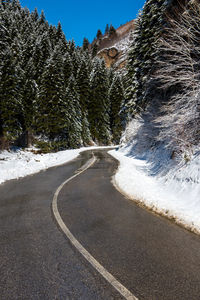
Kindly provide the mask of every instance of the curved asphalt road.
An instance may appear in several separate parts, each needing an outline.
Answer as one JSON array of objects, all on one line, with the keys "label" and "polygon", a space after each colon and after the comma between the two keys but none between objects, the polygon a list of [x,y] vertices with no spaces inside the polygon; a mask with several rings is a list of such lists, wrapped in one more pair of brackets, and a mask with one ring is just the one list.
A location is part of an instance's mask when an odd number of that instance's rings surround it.
[{"label": "curved asphalt road", "polygon": [[[65,185],[58,196],[58,208],[62,218],[67,226],[83,246],[114,276],[139,299],[200,300],[200,238],[175,225],[167,220],[149,213],[123,197],[112,185],[110,180],[117,167],[117,162],[103,150],[95,150],[94,152],[98,160],[94,165]],[[92,156],[92,151],[83,152],[80,157],[69,163],[19,180],[10,181],[0,186],[0,300],[19,299],[58,299],[84,299],[88,300],[105,299],[122,299],[118,292],[101,277],[72,246],[58,228],[51,211],[51,203],[57,187],[69,177]]]}]

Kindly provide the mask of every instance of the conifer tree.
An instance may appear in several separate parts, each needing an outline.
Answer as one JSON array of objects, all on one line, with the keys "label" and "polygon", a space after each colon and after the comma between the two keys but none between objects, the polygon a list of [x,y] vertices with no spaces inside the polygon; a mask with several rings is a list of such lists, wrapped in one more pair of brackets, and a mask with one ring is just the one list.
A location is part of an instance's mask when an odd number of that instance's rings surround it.
[{"label": "conifer tree", "polygon": [[31,12],[31,17],[33,21],[33,22],[37,22],[39,18],[39,16],[37,8],[36,7],[32,13]]},{"label": "conifer tree", "polygon": [[99,29],[97,32],[97,36],[96,34],[97,39],[101,39],[103,35],[102,34],[101,30]]},{"label": "conifer tree", "polygon": [[45,15],[43,10],[42,9],[41,14],[39,18],[39,23],[38,21],[39,25],[41,25],[45,24],[46,20]]},{"label": "conifer tree", "polygon": [[27,63],[22,76],[21,83],[22,108],[23,126],[23,131],[24,133],[26,146],[30,145],[32,141],[32,133],[34,129],[36,112],[36,102],[37,92],[38,88],[35,79],[34,81],[35,70],[35,66],[34,66],[32,58],[30,58],[30,59]]},{"label": "conifer tree", "polygon": [[90,130],[89,131],[88,112],[89,100],[90,92],[90,88],[89,75],[87,67],[85,60],[82,60],[82,63],[78,72],[77,77],[77,90],[79,94],[79,100],[82,113],[82,138],[85,144],[88,144],[91,139]]},{"label": "conifer tree", "polygon": [[74,40],[70,41],[69,40],[67,47],[68,45],[67,49],[68,47],[68,51],[70,55],[71,56],[72,56],[76,48],[76,46]]},{"label": "conifer tree", "polygon": [[56,29],[56,33],[55,37],[56,41],[56,45],[58,44],[60,45],[60,49],[63,55],[65,54],[67,50],[66,39],[62,29],[61,23],[59,22],[57,27]]},{"label": "conifer tree", "polygon": [[128,70],[126,79],[127,83],[126,88],[126,109],[130,117],[144,109],[147,104],[152,98],[152,91],[156,91],[156,86],[147,89],[147,84],[151,76],[153,70],[153,66],[155,66],[156,58],[155,54],[156,52],[156,42],[158,38],[163,30],[166,24],[166,20],[165,18],[167,10],[171,6],[172,2],[171,0],[167,1],[163,0],[147,0],[144,6],[143,10],[139,16],[136,22],[135,38],[130,49],[128,59],[127,70]]},{"label": "conifer tree", "polygon": [[70,77],[73,73],[74,72],[73,69],[73,65],[71,57],[68,52],[67,50],[63,58],[63,66],[64,82],[67,86],[68,85],[68,81]]},{"label": "conifer tree", "polygon": [[113,142],[117,144],[119,143],[123,127],[121,111],[124,98],[124,91],[122,83],[120,76],[117,73],[114,78],[111,86],[109,90],[109,97],[111,109],[110,112],[110,123],[112,135]]},{"label": "conifer tree", "polygon": [[[110,108],[108,92],[113,76],[112,71],[107,72],[105,65],[100,59],[94,59],[98,50],[98,43],[93,43],[92,49],[88,52],[89,41],[85,38],[85,47],[77,47],[73,41],[66,41],[60,22],[57,27],[48,24],[43,11],[39,17],[37,10],[30,13],[28,9],[22,8],[18,0],[5,0],[0,2],[0,91],[0,135],[5,137],[12,142],[16,141],[24,133],[43,136],[56,149],[71,147],[78,147],[83,144],[89,144],[92,138],[102,144],[108,144],[110,140],[109,114]],[[100,39],[102,34],[99,29],[98,36]],[[90,128],[92,132],[91,138]]]},{"label": "conifer tree", "polygon": [[19,116],[21,112],[22,108],[21,98],[20,83],[20,68],[16,61],[14,53],[8,50],[3,57],[1,55],[2,62],[0,68],[0,106],[2,125],[4,136],[11,142],[17,138],[18,138],[22,131],[22,127],[19,120]]},{"label": "conifer tree", "polygon": [[77,78],[77,74],[81,63],[81,59],[80,54],[77,50],[75,50],[72,55],[71,57],[73,66],[73,74],[75,78]]},{"label": "conifer tree", "polygon": [[97,42],[94,42],[93,46],[92,44],[92,58],[93,58],[97,55],[98,51],[98,47]]},{"label": "conifer tree", "polygon": [[69,149],[70,148],[77,148],[81,146],[82,144],[82,126],[81,122],[82,118],[81,108],[79,102],[79,95],[77,91],[77,84],[75,79],[73,75],[69,78],[69,83],[66,92],[67,115],[66,122],[65,132],[67,139]]},{"label": "conifer tree", "polygon": [[111,36],[115,34],[116,32],[116,31],[112,24],[111,23],[109,30],[109,36]]},{"label": "conifer tree", "polygon": [[110,109],[108,99],[108,85],[107,78],[106,73],[107,75],[105,64],[103,60],[96,58],[94,64],[94,68],[91,74],[90,83],[91,93],[90,97],[89,110],[89,118],[90,128],[91,134],[93,139],[98,142],[104,144],[108,144],[110,140],[109,137],[110,128],[109,125],[109,113],[108,115]]},{"label": "conifer tree", "polygon": [[45,136],[48,136],[53,141],[60,133],[65,125],[65,109],[63,109],[64,97],[64,88],[63,83],[64,79],[63,68],[63,62],[62,55],[60,51],[59,46],[57,46],[51,56],[47,61],[41,79],[41,83],[37,99],[38,116],[37,121],[37,131]]},{"label": "conifer tree", "polygon": [[110,88],[113,82],[114,77],[116,72],[114,70],[111,66],[107,71],[108,85],[109,89]]},{"label": "conifer tree", "polygon": [[89,44],[90,44],[88,39],[86,38],[84,38],[83,42],[83,46],[82,47],[84,51],[88,50],[89,46]]},{"label": "conifer tree", "polygon": [[109,32],[109,25],[107,24],[106,23],[105,34],[108,34]]},{"label": "conifer tree", "polygon": [[77,86],[80,97],[80,102],[81,108],[83,112],[87,110],[89,101],[90,88],[89,83],[89,76],[86,63],[83,59],[80,67],[78,71],[77,78]]},{"label": "conifer tree", "polygon": [[85,146],[90,145],[90,144],[92,140],[92,139],[89,127],[88,114],[87,112],[83,112],[82,115],[82,129],[81,134],[84,147]]},{"label": "conifer tree", "polygon": [[38,37],[34,46],[33,53],[33,62],[36,68],[36,78],[35,78],[38,84],[40,83],[41,78],[45,65],[46,61],[49,59],[52,52],[51,45],[49,39],[48,33],[46,32],[45,32],[39,37]]}]

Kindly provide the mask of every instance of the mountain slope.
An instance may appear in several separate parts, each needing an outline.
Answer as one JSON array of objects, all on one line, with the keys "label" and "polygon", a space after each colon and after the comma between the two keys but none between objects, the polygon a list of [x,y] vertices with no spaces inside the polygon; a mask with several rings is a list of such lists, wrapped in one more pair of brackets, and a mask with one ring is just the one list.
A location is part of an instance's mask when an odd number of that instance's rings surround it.
[{"label": "mountain slope", "polygon": [[112,67],[115,69],[120,69],[125,68],[127,58],[128,50],[133,40],[133,38],[135,27],[135,22],[136,21],[132,20],[123,25],[116,29],[116,31],[113,35],[105,34],[102,38],[97,41],[98,47],[98,54],[97,52],[98,57],[103,58],[104,58],[107,67]]},{"label": "mountain slope", "polygon": [[174,220],[196,232],[200,233],[199,213],[200,209],[200,203],[199,199],[200,191],[200,133],[199,129],[200,115],[200,67],[199,63],[200,55],[200,29],[200,5],[198,1],[163,1],[147,0],[142,13],[136,22],[135,39],[129,53],[126,94],[126,110],[129,115],[129,122],[121,140],[121,147],[117,153],[113,153],[121,162],[121,166],[115,178],[118,185],[123,191],[143,205]]}]

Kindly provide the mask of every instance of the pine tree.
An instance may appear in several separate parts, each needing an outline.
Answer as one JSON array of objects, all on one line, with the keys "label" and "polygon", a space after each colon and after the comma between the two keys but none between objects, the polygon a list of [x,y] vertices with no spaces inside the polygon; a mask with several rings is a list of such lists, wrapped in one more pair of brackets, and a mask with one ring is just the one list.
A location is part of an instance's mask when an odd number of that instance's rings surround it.
[{"label": "pine tree", "polygon": [[38,84],[40,83],[41,78],[45,65],[46,62],[50,57],[53,49],[51,49],[51,45],[48,34],[49,33],[45,32],[39,37],[38,37],[34,46],[33,53],[33,62],[36,68],[36,78],[35,78]]},{"label": "pine tree", "polygon": [[82,139],[84,146],[90,145],[92,140],[92,139],[90,131],[89,127],[90,129],[88,118],[88,114],[87,112],[83,112],[82,115],[82,129],[81,133]]},{"label": "pine tree", "polygon": [[92,44],[92,58],[93,58],[97,55],[98,51],[98,47],[97,42],[94,42],[93,46]]},{"label": "pine tree", "polygon": [[110,110],[108,98],[108,90],[107,73],[104,61],[103,61],[96,57],[94,64],[94,68],[91,74],[90,83],[91,93],[90,97],[89,110],[89,117],[90,129],[93,140],[103,144],[108,144],[110,140],[109,135],[110,135],[109,118],[109,110]]},{"label": "pine tree", "polygon": [[113,82],[114,77],[116,72],[115,71],[111,66],[107,71],[108,84],[108,88],[110,88]]},{"label": "pine tree", "polygon": [[57,46],[51,56],[47,61],[41,79],[41,83],[37,98],[37,107],[38,111],[37,126],[37,132],[47,136],[50,140],[54,140],[61,132],[65,126],[65,109],[63,109],[64,97],[64,85],[63,62],[62,55],[60,51],[59,46]]},{"label": "pine tree", "polygon": [[32,13],[31,12],[31,17],[33,21],[33,22],[37,22],[39,18],[39,16],[37,8],[36,7]]},{"label": "pine tree", "polygon": [[81,58],[80,53],[76,50],[75,50],[72,55],[71,57],[73,66],[73,74],[75,78],[77,78],[77,74],[81,63]]},{"label": "pine tree", "polygon": [[85,60],[82,60],[82,63],[78,72],[77,77],[77,90],[79,94],[79,100],[82,113],[82,138],[85,145],[87,144],[91,141],[91,137],[89,128],[88,115],[88,109],[89,103],[90,89],[89,74]]},{"label": "pine tree", "polygon": [[96,34],[97,39],[101,39],[103,35],[102,34],[101,30],[99,29],[97,32],[97,36]]},{"label": "pine tree", "polygon": [[63,32],[62,27],[60,22],[58,22],[58,26],[57,26],[55,38],[56,38],[56,45],[58,44],[60,45],[60,49],[63,55],[65,55],[65,54],[67,50],[67,44],[65,36]]},{"label": "pine tree", "polygon": [[69,149],[70,148],[77,148],[81,146],[82,144],[82,126],[81,122],[82,118],[81,108],[79,102],[79,95],[77,91],[77,84],[75,79],[73,75],[69,78],[69,83],[66,92],[67,115],[66,121],[66,125],[65,129]]},{"label": "pine tree", "polygon": [[89,81],[89,76],[87,68],[86,62],[83,60],[80,67],[78,71],[77,78],[77,86],[80,97],[80,104],[83,112],[87,110],[89,101],[90,90]]},{"label": "pine tree", "polygon": [[71,55],[69,56],[72,56],[76,48],[76,46],[74,40],[70,41],[69,41],[67,46],[69,54]]},{"label": "pine tree", "polygon": [[19,116],[21,114],[22,106],[21,100],[20,81],[20,68],[16,61],[15,56],[13,52],[8,50],[5,54],[2,60],[2,63],[0,67],[0,91],[1,89],[0,98],[0,108],[2,124],[3,132],[4,136],[11,142],[18,138],[22,131],[22,127],[20,123]]},{"label": "pine tree", "polygon": [[68,85],[68,81],[71,75],[72,75],[74,71],[73,70],[73,65],[71,57],[68,52],[66,52],[63,58],[63,69],[64,79],[64,83]]},{"label": "pine tree", "polygon": [[[103,62],[97,59],[93,60],[98,50],[97,44],[93,43],[92,50],[88,52],[89,42],[86,38],[84,47],[76,47],[74,40],[67,42],[60,23],[56,27],[48,24],[43,11],[39,17],[37,10],[30,13],[28,9],[22,8],[18,0],[5,0],[0,2],[0,87],[1,91],[0,98],[0,135],[13,143],[25,133],[27,137],[31,134],[43,136],[55,150],[68,147],[78,147],[83,144],[88,145],[91,141],[90,127],[93,131],[93,138],[98,142],[104,144],[110,142],[109,114],[110,108],[108,94],[108,90],[111,83],[111,73],[107,71]],[[102,35],[99,29],[98,38]]]},{"label": "pine tree", "polygon": [[27,147],[28,146],[32,143],[32,133],[34,130],[35,119],[36,113],[36,102],[37,92],[38,88],[35,79],[34,81],[35,67],[32,58],[30,58],[30,59],[27,63],[25,68],[24,69],[23,75],[21,81],[22,106],[23,107],[22,111],[23,123],[23,130],[25,138],[24,144],[25,143]]},{"label": "pine tree", "polygon": [[116,31],[112,24],[111,23],[109,30],[109,36],[114,36],[112,35],[116,34]]},{"label": "pine tree", "polygon": [[108,34],[109,32],[109,25],[107,23],[105,30],[105,34]]},{"label": "pine tree", "polygon": [[113,143],[118,144],[119,143],[122,132],[123,127],[121,111],[124,98],[124,91],[122,83],[120,76],[116,74],[114,78],[111,86],[109,90],[109,98],[111,107],[110,114],[110,123],[112,135]]},{"label": "pine tree", "polygon": [[130,49],[128,59],[127,70],[128,70],[126,79],[127,83],[126,88],[126,110],[131,118],[135,113],[140,112],[144,109],[149,101],[151,101],[153,95],[152,91],[156,92],[156,86],[147,89],[148,83],[151,77],[152,72],[155,65],[156,59],[155,52],[156,54],[156,42],[158,38],[162,32],[167,23],[165,18],[166,14],[172,3],[171,0],[167,1],[163,0],[148,0],[145,4],[143,10],[139,16],[136,23],[135,38]]},{"label": "pine tree", "polygon": [[89,44],[90,44],[88,39],[86,38],[84,38],[83,42],[83,46],[82,47],[84,51],[88,50],[89,46]]},{"label": "pine tree", "polygon": [[9,6],[9,4],[13,3],[12,2],[12,0],[1,0],[1,3],[4,9]]},{"label": "pine tree", "polygon": [[39,25],[41,25],[45,24],[46,20],[45,15],[43,10],[42,9],[41,14],[39,18],[39,23],[38,21]]}]

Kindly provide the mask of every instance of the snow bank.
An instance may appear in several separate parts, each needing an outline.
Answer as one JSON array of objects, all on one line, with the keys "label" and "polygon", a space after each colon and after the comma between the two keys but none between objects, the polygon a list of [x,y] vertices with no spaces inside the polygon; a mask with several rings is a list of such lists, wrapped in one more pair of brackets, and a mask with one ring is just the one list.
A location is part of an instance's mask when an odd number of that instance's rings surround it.
[{"label": "snow bank", "polygon": [[14,151],[6,151],[0,152],[0,184],[6,181],[11,179],[15,179],[39,172],[39,171],[44,170],[48,168],[66,163],[78,156],[80,152],[87,150],[102,148],[106,147],[84,147],[79,149],[71,150],[60,151],[56,153],[42,154],[35,154],[30,151],[32,149],[28,149],[25,151],[20,150]]},{"label": "snow bank", "polygon": [[[162,150],[160,148],[160,155],[155,156],[154,157],[155,160],[152,168],[152,156],[149,160],[149,153],[145,152],[138,155],[129,144],[129,146],[124,146],[117,151],[115,150],[109,151],[110,154],[120,161],[120,165],[118,171],[114,177],[114,181],[118,188],[125,194],[132,199],[154,211],[176,221],[178,223],[195,232],[200,233],[200,152],[196,152],[189,162],[182,161],[176,164],[172,163],[165,166],[165,172],[155,171],[156,167],[159,169]],[[166,161],[165,153],[163,151],[163,160]]]}]

